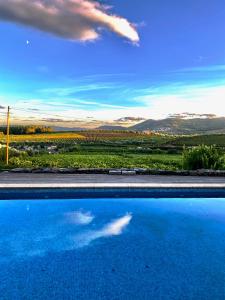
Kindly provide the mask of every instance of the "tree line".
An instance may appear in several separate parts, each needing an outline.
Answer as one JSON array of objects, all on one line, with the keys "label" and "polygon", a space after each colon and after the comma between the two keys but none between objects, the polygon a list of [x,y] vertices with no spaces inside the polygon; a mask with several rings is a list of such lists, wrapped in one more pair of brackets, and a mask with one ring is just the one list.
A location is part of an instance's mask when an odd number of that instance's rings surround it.
[{"label": "tree line", "polygon": [[[36,134],[45,133],[49,133],[53,132],[53,129],[51,127],[45,126],[11,126],[10,129],[10,134],[20,135],[27,134]],[[4,127],[0,127],[0,132],[4,133],[5,134],[7,133],[7,129],[4,125]]]}]

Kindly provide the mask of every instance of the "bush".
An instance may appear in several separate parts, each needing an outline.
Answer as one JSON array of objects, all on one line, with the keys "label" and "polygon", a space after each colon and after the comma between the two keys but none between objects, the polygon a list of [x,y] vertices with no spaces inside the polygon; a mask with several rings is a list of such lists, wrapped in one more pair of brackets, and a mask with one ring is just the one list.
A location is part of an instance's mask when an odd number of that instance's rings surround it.
[{"label": "bush", "polygon": [[[26,156],[26,152],[15,150],[17,149],[10,148],[9,151],[9,158],[15,157],[19,157],[21,158]],[[0,161],[1,163],[5,163],[6,159],[6,147],[4,146],[0,148]]]},{"label": "bush", "polygon": [[184,149],[183,154],[183,168],[188,170],[207,169],[214,169],[214,170],[223,168],[224,162],[223,155],[215,146],[211,146],[201,145],[200,146],[194,147],[190,149]]},{"label": "bush", "polygon": [[25,168],[32,168],[36,166],[34,165],[33,165],[32,161],[27,160],[23,158],[17,157],[11,157],[9,160],[9,162],[12,167]]}]

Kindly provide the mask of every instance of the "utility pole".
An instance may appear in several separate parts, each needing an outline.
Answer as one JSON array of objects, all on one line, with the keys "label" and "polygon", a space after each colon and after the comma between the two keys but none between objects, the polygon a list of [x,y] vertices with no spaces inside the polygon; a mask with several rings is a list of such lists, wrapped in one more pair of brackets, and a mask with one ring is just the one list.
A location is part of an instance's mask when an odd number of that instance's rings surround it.
[{"label": "utility pole", "polygon": [[7,118],[7,136],[6,151],[6,165],[10,164],[9,163],[9,151],[10,135],[10,108],[8,105]]}]

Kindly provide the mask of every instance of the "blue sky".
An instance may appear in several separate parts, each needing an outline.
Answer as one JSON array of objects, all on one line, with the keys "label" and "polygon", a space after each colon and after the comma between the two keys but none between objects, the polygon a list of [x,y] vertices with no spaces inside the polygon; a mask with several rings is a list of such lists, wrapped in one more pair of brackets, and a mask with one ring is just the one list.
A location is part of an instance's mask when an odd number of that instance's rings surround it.
[{"label": "blue sky", "polygon": [[[8,0],[6,5],[5,0],[0,0],[0,29],[1,37],[0,60],[0,106],[12,106],[14,122],[39,122],[69,126],[95,126],[103,122],[122,123],[119,119],[130,116],[131,122],[143,118],[163,118],[170,114],[187,112],[200,114],[209,113],[225,116],[225,37],[225,0],[204,1],[200,0],[134,0],[130,1],[126,0],[103,1],[95,7],[96,14],[92,15],[90,7],[94,3],[89,0],[64,0],[65,5],[59,7],[56,0],[49,0],[50,6],[43,8],[52,15],[50,9],[57,7],[57,13],[68,13],[67,3],[75,2],[71,19],[71,23],[66,24],[65,17],[56,19],[51,27],[36,11],[39,7],[27,7],[27,1]],[[32,15],[30,19],[19,15],[20,9]],[[29,3],[44,4],[43,0],[29,1]],[[75,18],[80,23],[73,23]],[[5,111],[1,109],[1,114]]]}]

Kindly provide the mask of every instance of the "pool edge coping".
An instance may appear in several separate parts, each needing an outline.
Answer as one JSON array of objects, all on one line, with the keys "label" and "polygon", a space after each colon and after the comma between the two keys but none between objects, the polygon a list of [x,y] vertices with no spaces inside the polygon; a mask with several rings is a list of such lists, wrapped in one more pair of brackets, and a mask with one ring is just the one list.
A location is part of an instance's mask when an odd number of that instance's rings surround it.
[{"label": "pool edge coping", "polygon": [[51,189],[107,189],[147,189],[186,189],[190,188],[191,189],[225,189],[225,183],[5,183],[0,185],[0,191],[4,189]]}]

